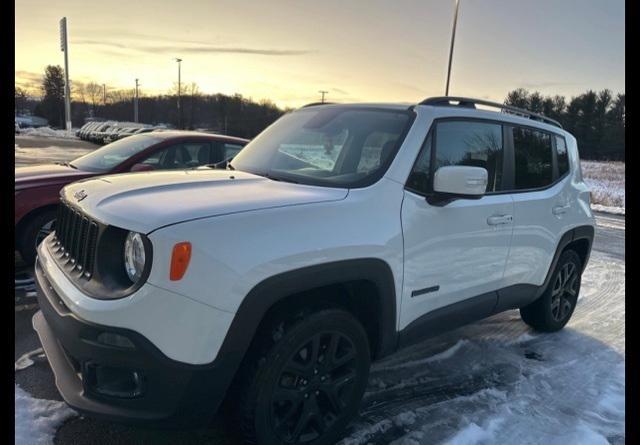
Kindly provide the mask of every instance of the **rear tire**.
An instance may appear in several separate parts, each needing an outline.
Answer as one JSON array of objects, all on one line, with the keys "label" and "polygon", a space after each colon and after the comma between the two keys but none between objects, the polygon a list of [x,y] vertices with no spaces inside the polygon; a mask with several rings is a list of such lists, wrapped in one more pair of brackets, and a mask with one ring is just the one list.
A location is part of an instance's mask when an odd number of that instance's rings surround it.
[{"label": "rear tire", "polygon": [[361,324],[348,312],[338,309],[325,309],[291,320],[273,324],[271,329],[257,334],[258,344],[242,367],[237,386],[239,396],[235,403],[245,441],[250,444],[293,444],[328,445],[336,442],[351,419],[357,414],[367,383],[370,364],[370,352],[367,336]]},{"label": "rear tire", "polygon": [[542,296],[532,303],[520,309],[521,317],[526,324],[541,332],[554,332],[563,328],[571,317],[575,308],[580,289],[582,266],[580,258],[574,250],[567,250],[561,254],[548,286]]},{"label": "rear tire", "polygon": [[36,250],[37,245],[55,228],[55,222],[57,214],[56,210],[52,209],[40,213],[31,218],[24,227],[21,234],[19,242],[19,252],[24,262],[29,266],[34,264],[37,253]]}]

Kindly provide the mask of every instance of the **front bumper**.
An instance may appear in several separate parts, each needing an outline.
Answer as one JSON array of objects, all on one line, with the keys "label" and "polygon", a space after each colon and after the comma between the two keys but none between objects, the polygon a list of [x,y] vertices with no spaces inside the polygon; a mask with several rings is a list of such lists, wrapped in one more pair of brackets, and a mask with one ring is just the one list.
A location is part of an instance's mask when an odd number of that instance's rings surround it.
[{"label": "front bumper", "polygon": [[[143,423],[151,426],[188,427],[205,425],[210,421],[224,397],[235,367],[227,365],[225,358],[221,356],[210,365],[190,365],[175,361],[167,357],[144,336],[128,329],[103,326],[82,320],[69,310],[51,285],[38,260],[35,269],[37,293],[40,310],[33,316],[33,325],[38,335],[55,376],[56,386],[64,399],[73,409],[90,416],[130,423]],[[115,369],[127,374],[136,373],[138,388],[126,396],[105,395],[97,383],[95,376],[96,369]],[[121,335],[129,340],[129,344],[118,346],[100,343],[98,336],[104,333]]]}]

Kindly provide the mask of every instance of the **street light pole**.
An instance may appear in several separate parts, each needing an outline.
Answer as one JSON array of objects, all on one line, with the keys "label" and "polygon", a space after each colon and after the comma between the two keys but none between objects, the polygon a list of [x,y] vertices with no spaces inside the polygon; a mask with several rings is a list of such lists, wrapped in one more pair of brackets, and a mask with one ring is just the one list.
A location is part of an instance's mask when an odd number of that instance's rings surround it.
[{"label": "street light pole", "polygon": [[64,71],[65,75],[65,85],[64,89],[65,103],[65,114],[66,130],[70,131],[72,127],[71,119],[70,102],[70,89],[69,76],[68,55],[67,32],[67,24],[66,17],[63,17],[60,21],[60,41],[61,49],[64,53],[64,59],[65,67]]},{"label": "street light pole", "polygon": [[139,79],[137,77],[135,80],[135,92],[134,111],[134,122],[138,123],[139,119],[138,106],[138,92],[139,82],[138,84]]},{"label": "street light pole", "polygon": [[182,59],[178,58],[174,59],[178,62],[178,97],[177,101],[178,115],[178,125],[181,130],[182,128],[182,119],[181,98],[181,65]]},{"label": "street light pole", "polygon": [[446,83],[445,96],[449,95],[450,76],[451,74],[452,60],[454,45],[456,29],[457,21],[459,6],[459,0],[455,0],[455,7],[453,23],[451,40],[450,47],[448,67],[447,78]]},{"label": "street light pole", "polygon": [[329,91],[321,90],[319,92],[321,95],[321,103],[324,103],[325,101],[325,94],[329,93],[327,92]]}]

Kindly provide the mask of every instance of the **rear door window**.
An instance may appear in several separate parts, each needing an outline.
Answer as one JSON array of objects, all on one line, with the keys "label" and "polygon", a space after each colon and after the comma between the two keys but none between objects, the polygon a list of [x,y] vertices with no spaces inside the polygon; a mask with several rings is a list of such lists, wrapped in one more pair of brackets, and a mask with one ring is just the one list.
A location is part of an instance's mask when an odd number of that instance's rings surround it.
[{"label": "rear door window", "polygon": [[528,128],[516,127],[513,130],[513,135],[515,166],[515,189],[519,190],[534,189],[549,186],[553,181],[552,148],[551,136],[547,133]]}]

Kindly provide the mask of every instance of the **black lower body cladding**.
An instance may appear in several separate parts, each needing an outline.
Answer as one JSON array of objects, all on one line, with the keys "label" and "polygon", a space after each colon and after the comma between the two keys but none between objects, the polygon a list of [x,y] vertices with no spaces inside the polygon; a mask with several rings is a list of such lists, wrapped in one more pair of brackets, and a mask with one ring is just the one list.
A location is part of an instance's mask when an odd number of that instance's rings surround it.
[{"label": "black lower body cladding", "polygon": [[[80,319],[66,308],[50,284],[39,264],[36,264],[36,282],[39,306],[41,310],[34,315],[33,322],[56,379],[56,385],[64,400],[74,409],[91,417],[157,427],[178,428],[199,427],[207,424],[212,418],[223,399],[230,381],[229,368],[235,369],[220,358],[210,365],[189,365],[171,360],[140,334],[129,330],[96,325]],[[120,340],[105,345],[105,333],[107,338]]]}]

